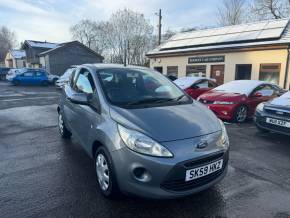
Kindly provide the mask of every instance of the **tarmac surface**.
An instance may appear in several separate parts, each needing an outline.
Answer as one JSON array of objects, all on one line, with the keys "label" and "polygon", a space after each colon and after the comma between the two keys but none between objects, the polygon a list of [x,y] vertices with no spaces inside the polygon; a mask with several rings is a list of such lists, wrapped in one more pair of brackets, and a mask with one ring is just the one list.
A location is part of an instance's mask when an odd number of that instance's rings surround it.
[{"label": "tarmac surface", "polygon": [[210,189],[186,198],[173,200],[150,200],[123,196],[122,198],[113,201],[104,198],[97,189],[93,166],[93,162],[86,154],[75,140],[63,140],[59,135],[57,127],[57,104],[60,91],[53,87],[16,87],[0,81],[0,217],[100,217],[225,217],[263,217],[290,218],[290,142],[289,137],[273,134],[263,134],[258,132],[252,122],[241,124],[226,124],[231,143],[229,169],[228,175],[222,182]]}]

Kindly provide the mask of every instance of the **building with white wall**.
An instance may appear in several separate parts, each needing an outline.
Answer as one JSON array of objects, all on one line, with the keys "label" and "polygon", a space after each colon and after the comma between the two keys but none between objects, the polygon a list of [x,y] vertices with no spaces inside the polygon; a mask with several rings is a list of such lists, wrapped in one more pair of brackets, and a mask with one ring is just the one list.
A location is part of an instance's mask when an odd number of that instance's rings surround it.
[{"label": "building with white wall", "polygon": [[242,79],[248,79],[263,80],[272,82],[289,89],[290,77],[289,55],[290,45],[290,26],[288,19],[273,20],[216,28],[179,33],[175,35],[155,49],[146,54],[150,61],[150,67],[167,75],[174,75],[179,77],[188,76],[204,76],[214,78],[220,84],[233,80]]}]

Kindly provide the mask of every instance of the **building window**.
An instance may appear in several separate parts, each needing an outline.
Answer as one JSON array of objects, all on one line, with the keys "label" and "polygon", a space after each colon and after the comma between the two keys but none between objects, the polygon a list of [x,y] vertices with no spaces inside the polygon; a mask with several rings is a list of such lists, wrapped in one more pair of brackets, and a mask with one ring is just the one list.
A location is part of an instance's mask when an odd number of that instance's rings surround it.
[{"label": "building window", "polygon": [[167,69],[167,75],[169,76],[173,76],[177,78],[178,76],[178,66],[168,66]]},{"label": "building window", "polygon": [[252,66],[251,64],[237,64],[236,66],[236,70],[235,79],[238,80],[251,80],[251,76]]},{"label": "building window", "polygon": [[163,73],[163,67],[154,67],[154,70],[159,71],[157,72]]},{"label": "building window", "polygon": [[279,84],[280,72],[281,64],[262,64],[260,65],[259,80],[260,80],[269,82],[277,84]]},{"label": "building window", "polygon": [[186,76],[193,76],[206,77],[206,65],[187,65],[186,68]]}]

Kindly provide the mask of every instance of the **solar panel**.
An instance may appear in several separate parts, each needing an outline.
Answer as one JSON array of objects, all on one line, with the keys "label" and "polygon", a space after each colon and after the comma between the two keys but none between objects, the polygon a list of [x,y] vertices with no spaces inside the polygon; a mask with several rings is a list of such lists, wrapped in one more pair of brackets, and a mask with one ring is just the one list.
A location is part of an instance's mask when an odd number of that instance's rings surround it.
[{"label": "solar panel", "polygon": [[288,19],[284,19],[280,20],[275,20],[265,21],[254,23],[244,24],[232,26],[228,26],[220,28],[216,28],[203,30],[194,31],[183,33],[179,33],[172,37],[166,43],[162,44],[160,50],[165,49],[175,48],[182,47],[196,46],[210,44],[214,44],[231,42],[231,43],[249,40],[253,41],[257,40],[279,38],[282,34],[288,23]]},{"label": "solar panel", "polygon": [[282,28],[278,28],[274,29],[269,29],[263,30],[261,31],[259,36],[256,38],[259,39],[275,38],[277,38],[282,34],[283,30]]}]

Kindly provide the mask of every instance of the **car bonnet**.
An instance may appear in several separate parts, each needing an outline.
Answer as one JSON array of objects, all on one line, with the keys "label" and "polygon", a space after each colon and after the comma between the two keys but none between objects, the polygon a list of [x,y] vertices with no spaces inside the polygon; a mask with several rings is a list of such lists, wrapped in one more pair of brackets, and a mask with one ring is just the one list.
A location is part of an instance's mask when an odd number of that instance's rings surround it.
[{"label": "car bonnet", "polygon": [[189,138],[205,135],[215,132],[220,131],[220,125],[215,115],[203,105],[197,102],[191,104],[157,107],[134,109],[126,109],[114,106],[110,107],[110,113],[113,120],[126,127],[139,131],[160,142],[179,140]]}]

